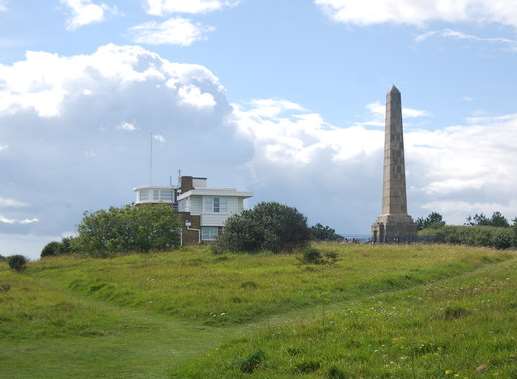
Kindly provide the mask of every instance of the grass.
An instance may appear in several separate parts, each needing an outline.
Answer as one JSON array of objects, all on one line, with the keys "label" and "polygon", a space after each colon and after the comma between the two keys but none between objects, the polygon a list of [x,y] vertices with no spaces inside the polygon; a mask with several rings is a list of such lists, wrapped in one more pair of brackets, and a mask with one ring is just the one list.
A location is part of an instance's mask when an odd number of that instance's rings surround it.
[{"label": "grass", "polygon": [[[517,304],[516,255],[487,249],[444,246],[377,246],[318,244],[317,249],[323,253],[337,253],[337,262],[317,265],[303,264],[300,255],[212,255],[207,248],[193,248],[171,253],[124,256],[106,260],[63,257],[31,263],[25,273],[17,274],[0,265],[0,377],[13,378],[119,378],[283,378],[370,377],[399,378],[472,377],[482,375],[517,378]],[[10,289],[2,293],[2,284],[9,284]]]}]

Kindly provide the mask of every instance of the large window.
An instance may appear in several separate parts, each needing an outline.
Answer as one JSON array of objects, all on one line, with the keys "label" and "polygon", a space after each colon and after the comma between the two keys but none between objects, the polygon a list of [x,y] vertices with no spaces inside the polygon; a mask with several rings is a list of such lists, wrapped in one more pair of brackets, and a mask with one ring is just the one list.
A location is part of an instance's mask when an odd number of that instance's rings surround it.
[{"label": "large window", "polygon": [[214,197],[212,200],[212,209],[213,213],[226,213],[227,211],[227,203],[226,198]]},{"label": "large window", "polygon": [[202,240],[205,241],[213,241],[217,240],[219,232],[219,228],[217,227],[203,227],[201,228]]}]

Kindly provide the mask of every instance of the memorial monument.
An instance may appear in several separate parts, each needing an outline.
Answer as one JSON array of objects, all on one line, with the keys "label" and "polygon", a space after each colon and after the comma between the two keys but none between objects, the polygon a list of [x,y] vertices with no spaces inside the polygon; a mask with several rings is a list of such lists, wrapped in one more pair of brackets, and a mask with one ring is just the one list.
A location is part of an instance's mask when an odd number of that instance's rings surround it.
[{"label": "memorial monument", "polygon": [[416,240],[416,225],[407,211],[407,204],[404,149],[401,93],[394,85],[387,95],[386,113],[384,159],[383,190],[382,212],[375,222],[372,226],[372,240],[376,243],[399,243],[412,242]]}]

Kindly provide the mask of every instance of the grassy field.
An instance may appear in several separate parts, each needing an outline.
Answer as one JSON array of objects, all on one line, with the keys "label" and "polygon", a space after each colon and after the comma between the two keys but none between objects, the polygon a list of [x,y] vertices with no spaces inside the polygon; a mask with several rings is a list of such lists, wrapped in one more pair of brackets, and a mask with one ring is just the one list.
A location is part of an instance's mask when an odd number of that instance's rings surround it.
[{"label": "grassy field", "polygon": [[497,252],[489,249],[443,246],[377,246],[320,244],[316,247],[323,253],[337,253],[336,263],[320,265],[303,265],[299,255],[212,255],[207,248],[195,248],[163,254],[132,255],[103,260],[84,258],[56,258],[32,263],[23,274],[10,273],[5,264],[0,265],[0,288],[8,283],[10,290],[0,290],[0,378],[285,378],[432,378],[517,377],[517,254]]}]

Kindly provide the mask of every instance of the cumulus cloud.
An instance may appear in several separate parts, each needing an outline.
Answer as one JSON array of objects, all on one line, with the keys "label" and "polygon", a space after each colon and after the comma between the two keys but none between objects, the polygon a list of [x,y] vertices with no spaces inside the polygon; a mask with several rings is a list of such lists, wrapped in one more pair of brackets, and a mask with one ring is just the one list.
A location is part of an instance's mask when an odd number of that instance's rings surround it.
[{"label": "cumulus cloud", "polygon": [[[383,131],[362,126],[340,127],[328,124],[322,116],[292,105],[286,107],[284,102],[275,102],[269,99],[245,105],[235,105],[235,122],[241,132],[256,144],[253,168],[258,180],[264,183],[264,188],[276,188],[289,182],[296,183],[303,191],[290,186],[290,191],[281,190],[273,192],[280,195],[285,193],[287,198],[311,209],[311,213],[330,218],[336,208],[335,224],[338,212],[344,225],[361,224],[363,232],[379,210],[382,172]],[[490,210],[501,210],[511,217],[517,215],[517,203],[511,200],[517,187],[517,168],[509,158],[517,149],[517,115],[507,115],[499,117],[470,118],[462,125],[435,130],[407,129],[405,135],[410,206],[413,214],[420,215],[435,208],[443,212],[450,222],[462,223],[466,214]],[[447,205],[458,201],[462,204],[448,211]],[[376,107],[375,111],[380,114],[381,110]]]},{"label": "cumulus cloud", "polygon": [[386,23],[415,25],[420,26],[434,21],[451,23],[460,22],[495,23],[517,27],[517,3],[513,0],[500,0],[496,1],[478,0],[464,0],[460,1],[454,0],[431,1],[425,0],[314,0],[314,3],[318,6],[335,21],[345,23],[359,25],[379,24]]},{"label": "cumulus cloud", "polygon": [[[242,185],[240,166],[252,155],[252,146],[238,137],[225,122],[232,109],[226,99],[223,86],[210,70],[200,65],[175,63],[143,48],[135,46],[119,46],[110,44],[101,47],[90,54],[63,56],[46,52],[28,52],[23,60],[6,65],[0,65],[0,140],[10,144],[8,159],[0,159],[0,171],[2,175],[2,198],[31,199],[29,207],[1,209],[4,222],[0,227],[0,235],[59,235],[65,230],[71,230],[78,224],[84,211],[122,205],[133,200],[132,187],[149,184],[149,133],[166,142],[154,145],[154,184],[167,184],[178,168],[195,175],[225,178],[221,185]],[[230,150],[221,146],[236,146]]]},{"label": "cumulus cloud", "polygon": [[198,14],[207,13],[220,10],[226,7],[232,7],[238,5],[239,0],[187,0],[189,1],[181,0],[147,0],[146,3],[147,13],[151,15],[160,16],[167,14],[176,13]]},{"label": "cumulus cloud", "polygon": [[104,21],[108,12],[116,13],[116,9],[109,6],[103,3],[99,4],[95,3],[91,0],[61,0],[62,4],[67,7],[70,16],[66,23],[67,30],[75,30],[90,24]]},{"label": "cumulus cloud", "polygon": [[151,21],[135,26],[130,29],[134,42],[143,44],[156,45],[170,44],[184,46],[190,46],[195,42],[204,39],[206,34],[213,31],[214,27],[206,26],[200,23],[195,23],[185,18],[177,17],[161,22]]}]

